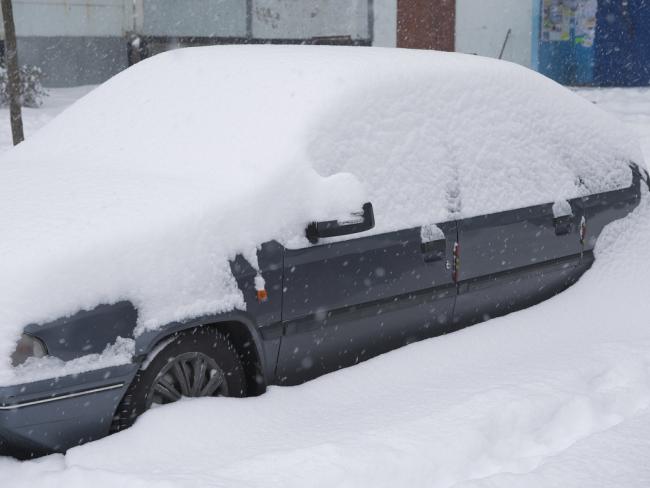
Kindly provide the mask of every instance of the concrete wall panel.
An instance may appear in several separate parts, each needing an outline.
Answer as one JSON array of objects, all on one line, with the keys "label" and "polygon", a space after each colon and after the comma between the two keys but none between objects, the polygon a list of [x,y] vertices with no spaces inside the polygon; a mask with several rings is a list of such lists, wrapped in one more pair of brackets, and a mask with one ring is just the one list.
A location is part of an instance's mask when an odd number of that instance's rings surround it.
[{"label": "concrete wall panel", "polygon": [[142,34],[157,36],[246,37],[246,0],[238,0],[142,0]]},{"label": "concrete wall panel", "polygon": [[335,36],[349,36],[353,39],[368,39],[368,0],[253,0],[253,36],[260,38],[284,38],[307,39],[314,37]]},{"label": "concrete wall panel", "polygon": [[532,62],[533,0],[456,0],[456,50],[460,52],[475,54],[492,57],[498,57],[504,42],[508,29],[512,29],[504,54],[503,59],[509,60],[530,67]]},{"label": "concrete wall panel", "polygon": [[397,0],[374,0],[374,40],[373,45],[380,47],[396,47],[397,41]]},{"label": "concrete wall panel", "polygon": [[43,71],[44,75],[43,84],[50,87],[73,86],[102,83],[128,66],[127,59],[126,41],[122,38],[108,37],[44,37],[18,37],[18,56],[20,64],[27,64],[39,66]]},{"label": "concrete wall panel", "polygon": [[17,35],[25,37],[38,36],[67,36],[78,37],[121,36],[132,28],[133,0],[77,0],[73,1],[57,0],[13,0],[15,20]]}]

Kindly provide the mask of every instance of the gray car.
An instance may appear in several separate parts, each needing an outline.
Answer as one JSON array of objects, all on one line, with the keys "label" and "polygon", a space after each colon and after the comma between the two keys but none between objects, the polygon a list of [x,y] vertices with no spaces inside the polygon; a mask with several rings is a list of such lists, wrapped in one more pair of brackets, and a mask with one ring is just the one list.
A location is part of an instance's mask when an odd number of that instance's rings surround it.
[{"label": "gray car", "polygon": [[649,184],[636,143],[626,128],[579,96],[523,67],[469,55],[404,50],[305,46],[223,46],[169,51],[138,63],[91,92],[22,144],[2,155],[0,162],[0,227],[5,230],[0,241],[0,453],[26,458],[56,452],[129,428],[147,409],[187,397],[260,396],[269,385],[295,385],[419,340],[444,334],[539,303],[572,286],[595,260],[594,249],[605,226],[635,210]]},{"label": "gray car", "polygon": [[[0,452],[25,458],[60,451],[129,427],[150,406],[177,401],[180,397],[260,395],[268,385],[295,385],[326,373],[343,368],[414,341],[443,334],[533,305],[557,294],[576,282],[594,261],[593,248],[605,225],[630,213],[639,204],[642,186],[648,186],[648,173],[632,164],[633,182],[630,187],[570,200],[566,215],[558,216],[550,203],[437,224],[443,234],[429,241],[423,226],[359,238],[353,236],[374,226],[372,203],[365,204],[356,222],[343,224],[336,221],[313,223],[305,231],[312,245],[301,249],[288,249],[274,241],[263,244],[258,252],[259,266],[267,281],[264,294],[254,287],[257,271],[240,255],[230,264],[246,302],[246,310],[200,317],[168,325],[136,336],[136,353],[131,363],[62,377],[0,388]],[[28,357],[49,355],[68,360],[101,351],[120,337],[133,337],[139,312],[129,301],[96,307],[56,321],[28,326],[12,359],[17,365]],[[350,239],[319,244],[321,238],[344,235]]]}]

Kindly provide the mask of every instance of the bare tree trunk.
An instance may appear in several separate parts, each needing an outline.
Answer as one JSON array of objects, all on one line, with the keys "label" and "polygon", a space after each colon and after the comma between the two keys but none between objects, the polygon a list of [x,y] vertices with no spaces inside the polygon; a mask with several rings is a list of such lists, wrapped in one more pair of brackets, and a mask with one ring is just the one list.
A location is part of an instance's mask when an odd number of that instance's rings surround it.
[{"label": "bare tree trunk", "polygon": [[1,4],[4,25],[5,39],[5,52],[10,104],[10,117],[13,140],[13,144],[16,145],[23,141],[24,137],[20,99],[20,78],[17,55],[17,48],[16,37],[12,6],[11,0],[0,0]]}]

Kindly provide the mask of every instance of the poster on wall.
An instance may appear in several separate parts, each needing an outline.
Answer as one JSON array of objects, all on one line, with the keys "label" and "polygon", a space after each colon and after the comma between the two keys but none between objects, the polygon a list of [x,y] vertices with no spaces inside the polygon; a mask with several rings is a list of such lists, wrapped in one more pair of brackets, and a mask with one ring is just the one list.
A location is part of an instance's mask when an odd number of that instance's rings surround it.
[{"label": "poster on wall", "polygon": [[586,47],[593,47],[596,29],[596,17],[598,6],[598,0],[542,0],[542,24],[541,29],[542,41],[549,42],[569,41],[573,38],[576,44]]},{"label": "poster on wall", "polygon": [[577,2],[574,0],[543,0],[542,7],[542,27],[541,25],[542,40],[547,42],[562,41],[569,41],[571,37],[571,24],[574,10],[571,7]]},{"label": "poster on wall", "polygon": [[596,19],[598,4],[598,0],[579,0],[576,13],[575,26],[575,43],[587,48],[592,47],[594,43],[596,31]]}]

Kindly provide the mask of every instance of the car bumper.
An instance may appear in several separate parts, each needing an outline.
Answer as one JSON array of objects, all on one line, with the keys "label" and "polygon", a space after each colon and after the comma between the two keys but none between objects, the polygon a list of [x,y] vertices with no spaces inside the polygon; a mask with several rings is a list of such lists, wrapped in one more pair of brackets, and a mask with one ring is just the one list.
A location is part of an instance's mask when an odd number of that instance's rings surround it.
[{"label": "car bumper", "polygon": [[73,446],[103,437],[109,433],[113,416],[120,401],[139,368],[139,364],[127,364],[58,378],[5,387],[0,387],[0,455],[11,455],[16,457],[25,458],[56,452],[63,452]]}]

